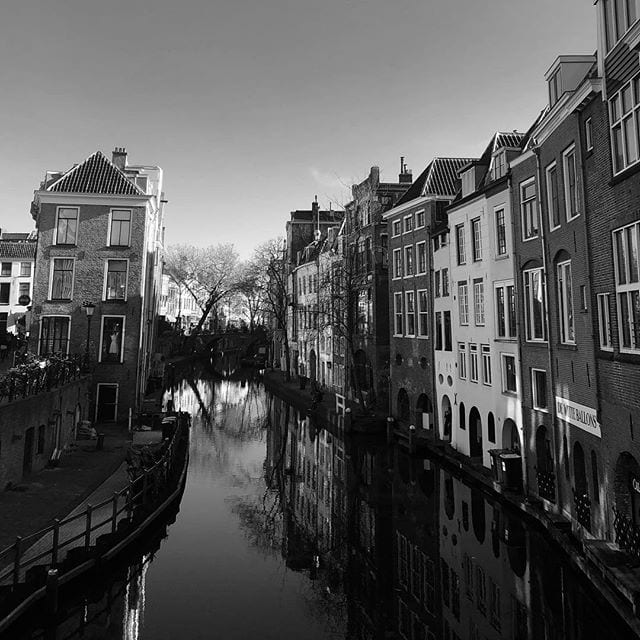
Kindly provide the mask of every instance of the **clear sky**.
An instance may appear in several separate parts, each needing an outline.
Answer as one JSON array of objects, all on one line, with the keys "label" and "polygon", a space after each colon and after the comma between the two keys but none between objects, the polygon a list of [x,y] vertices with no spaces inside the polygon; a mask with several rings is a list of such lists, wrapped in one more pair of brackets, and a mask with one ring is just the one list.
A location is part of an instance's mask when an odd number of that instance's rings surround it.
[{"label": "clear sky", "polygon": [[34,227],[28,211],[33,192],[46,170],[67,169],[100,148],[108,155],[115,146],[127,147],[131,164],[158,164],[165,172],[167,242],[205,245],[232,241],[245,258],[260,241],[283,234],[290,210],[308,208],[316,193],[322,206],[347,202],[347,185],[363,179],[372,165],[380,166],[383,179],[396,180],[401,154],[416,177],[434,155],[478,156],[495,130],[526,130],[547,99],[544,73],[559,54],[592,54],[596,48],[596,12],[590,0],[3,0],[0,15],[0,226],[13,232]]}]

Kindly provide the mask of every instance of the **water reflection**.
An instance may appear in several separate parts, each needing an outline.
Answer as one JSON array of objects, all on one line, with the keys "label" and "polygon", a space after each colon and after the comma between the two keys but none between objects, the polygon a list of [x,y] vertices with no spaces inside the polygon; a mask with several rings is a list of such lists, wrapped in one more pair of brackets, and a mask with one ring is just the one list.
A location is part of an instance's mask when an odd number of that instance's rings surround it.
[{"label": "water reflection", "polygon": [[329,425],[318,425],[285,402],[266,393],[260,382],[196,372],[177,382],[164,399],[194,415],[187,483],[178,516],[161,545],[134,557],[126,567],[67,600],[60,621],[11,638],[123,638],[127,640],[177,638],[292,638],[361,640],[399,638],[406,640],[547,640],[633,637],[622,622],[567,566],[541,533],[527,528],[519,518],[426,459],[417,458],[382,441],[346,436],[339,415]]}]

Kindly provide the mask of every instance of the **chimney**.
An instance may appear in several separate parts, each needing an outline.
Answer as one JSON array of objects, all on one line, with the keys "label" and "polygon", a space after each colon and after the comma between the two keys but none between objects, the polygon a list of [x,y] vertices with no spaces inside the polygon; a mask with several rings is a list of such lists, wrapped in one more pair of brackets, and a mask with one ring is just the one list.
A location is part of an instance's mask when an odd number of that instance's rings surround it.
[{"label": "chimney", "polygon": [[319,204],[317,198],[317,196],[315,196],[314,200],[312,203],[312,212],[313,216],[317,216],[319,212]]},{"label": "chimney", "polygon": [[115,147],[112,153],[112,160],[113,164],[121,170],[124,170],[127,165],[127,150],[123,147],[119,148]]},{"label": "chimney", "polygon": [[399,183],[404,184],[412,184],[412,174],[411,170],[408,170],[405,162],[404,161],[404,156],[400,156],[400,166]]}]

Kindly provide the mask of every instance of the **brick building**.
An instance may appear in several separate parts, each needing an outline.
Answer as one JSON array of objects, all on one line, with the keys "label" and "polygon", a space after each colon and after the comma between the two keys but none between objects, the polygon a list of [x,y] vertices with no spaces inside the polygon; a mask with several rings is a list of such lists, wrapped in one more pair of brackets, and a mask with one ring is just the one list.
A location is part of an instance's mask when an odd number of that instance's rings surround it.
[{"label": "brick building", "polygon": [[[433,360],[434,349],[451,351],[451,311],[433,313],[433,290],[431,285],[433,260],[432,246],[432,230],[446,219],[445,208],[454,198],[459,188],[458,170],[469,162],[469,158],[435,158],[426,168],[392,209],[384,213],[389,239],[389,256],[391,275],[389,280],[391,401],[390,412],[404,427],[413,426],[430,430],[435,424],[436,414],[434,410],[436,365]],[[438,297],[444,279],[444,288],[448,292],[448,270],[438,270]]]},{"label": "brick building", "polygon": [[[92,417],[97,420],[123,420],[130,409],[139,410],[145,390],[154,349],[157,312],[161,288],[161,257],[163,234],[162,170],[156,166],[127,165],[127,151],[116,148],[111,161],[99,151],[66,172],[48,173],[34,196],[32,214],[36,223],[38,238],[31,327],[32,349],[43,355],[49,353],[86,353],[93,374]],[[94,308],[93,316],[86,313]]]}]

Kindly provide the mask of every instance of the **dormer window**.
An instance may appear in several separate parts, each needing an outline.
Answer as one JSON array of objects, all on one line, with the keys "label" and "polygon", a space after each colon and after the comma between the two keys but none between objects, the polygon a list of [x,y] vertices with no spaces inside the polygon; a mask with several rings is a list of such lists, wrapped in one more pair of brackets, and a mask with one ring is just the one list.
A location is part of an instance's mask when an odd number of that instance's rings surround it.
[{"label": "dormer window", "polygon": [[475,191],[475,168],[471,167],[461,175],[462,183],[462,197],[465,197]]},{"label": "dormer window", "polygon": [[558,101],[562,94],[561,78],[560,73],[560,68],[548,79],[549,88],[550,106],[552,106]]},{"label": "dormer window", "polygon": [[503,148],[494,155],[493,159],[491,175],[493,180],[496,180],[502,177],[506,174],[507,167],[506,156],[506,152]]}]

